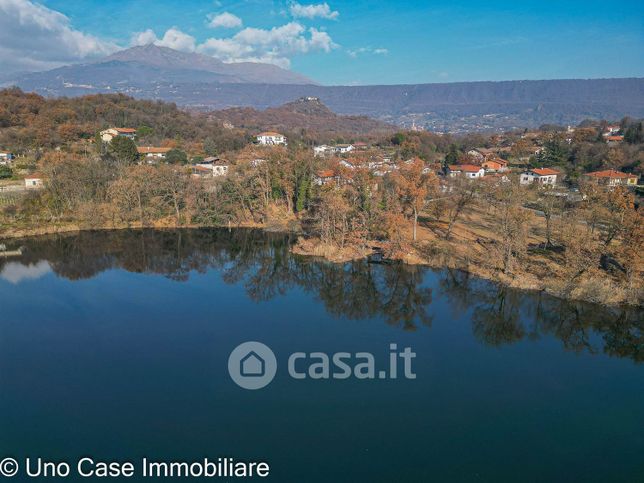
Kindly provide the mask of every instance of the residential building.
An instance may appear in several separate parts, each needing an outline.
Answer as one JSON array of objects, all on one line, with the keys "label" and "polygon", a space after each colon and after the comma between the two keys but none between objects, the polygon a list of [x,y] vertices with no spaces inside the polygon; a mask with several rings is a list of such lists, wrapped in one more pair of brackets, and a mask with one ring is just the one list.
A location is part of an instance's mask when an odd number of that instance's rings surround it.
[{"label": "residential building", "polygon": [[333,170],[321,170],[316,173],[313,178],[314,184],[321,186],[333,183],[337,183],[339,178]]},{"label": "residential building", "polygon": [[275,132],[264,132],[257,135],[256,138],[257,142],[262,145],[287,145],[287,138],[283,135],[279,133]]},{"label": "residential building", "polygon": [[14,155],[12,153],[6,152],[0,152],[0,165],[7,165],[7,166],[12,164],[12,160],[14,159]]},{"label": "residential building", "polygon": [[166,155],[172,148],[164,147],[153,147],[147,146],[149,147],[136,147],[139,154],[147,158],[151,158],[152,160],[157,159],[165,159]]},{"label": "residential building", "polygon": [[610,186],[626,185],[627,186],[636,186],[638,183],[638,177],[635,175],[622,172],[610,169],[611,170],[605,170],[588,173],[584,176],[587,180],[599,184]]},{"label": "residential building", "polygon": [[203,162],[193,165],[192,173],[194,176],[205,177],[218,177],[227,175],[229,168],[229,163],[218,158],[213,157],[205,158]]},{"label": "residential building", "polygon": [[26,189],[31,189],[31,190],[43,188],[44,184],[44,178],[41,174],[37,173],[33,173],[33,174],[26,176],[24,179]]},{"label": "residential building", "polygon": [[466,164],[461,165],[449,165],[447,170],[450,177],[463,176],[469,179],[481,178],[485,176],[485,169],[481,166]]},{"label": "residential building", "polygon": [[114,137],[120,136],[128,138],[133,140],[136,135],[136,129],[132,128],[109,128],[104,130],[99,133],[101,138],[104,142],[111,142]]},{"label": "residential building", "polygon": [[549,168],[537,168],[528,170],[521,174],[520,179],[520,184],[525,185],[535,183],[535,182],[542,185],[547,185],[554,186],[557,181],[557,177],[560,173],[556,170]]},{"label": "residential building", "polygon": [[489,159],[482,162],[481,165],[487,172],[503,172],[508,171],[508,162],[500,158],[495,158],[493,159]]},{"label": "residential building", "polygon": [[609,145],[613,145],[621,143],[624,139],[624,135],[608,135],[610,136],[606,136],[606,143]]}]

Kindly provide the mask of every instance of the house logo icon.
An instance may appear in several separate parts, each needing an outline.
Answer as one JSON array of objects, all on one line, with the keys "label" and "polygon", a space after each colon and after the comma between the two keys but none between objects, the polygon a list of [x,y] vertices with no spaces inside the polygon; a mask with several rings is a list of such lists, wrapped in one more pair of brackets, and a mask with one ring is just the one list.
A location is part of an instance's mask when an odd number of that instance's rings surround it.
[{"label": "house logo icon", "polygon": [[252,390],[261,389],[270,383],[275,376],[277,368],[277,362],[274,354],[268,346],[259,342],[252,341],[243,343],[238,346],[231,352],[228,362],[228,367],[229,373],[232,379],[236,384],[245,389]]},{"label": "house logo icon", "polygon": [[244,377],[263,377],[265,374],[265,361],[254,351],[252,351],[240,360],[240,374]]}]

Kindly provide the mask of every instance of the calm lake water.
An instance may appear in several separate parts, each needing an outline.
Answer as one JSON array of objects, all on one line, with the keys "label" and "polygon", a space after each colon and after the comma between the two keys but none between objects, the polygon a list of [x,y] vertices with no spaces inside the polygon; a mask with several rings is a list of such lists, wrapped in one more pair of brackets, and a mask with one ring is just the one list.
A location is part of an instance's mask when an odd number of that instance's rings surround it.
[{"label": "calm lake water", "polygon": [[[0,259],[0,457],[38,457],[73,462],[87,454],[98,460],[198,460],[207,456],[266,461],[271,465],[270,482],[444,482],[644,481],[644,313],[633,309],[610,309],[561,301],[544,295],[507,290],[458,272],[360,262],[338,265],[290,255],[288,237],[248,231],[193,231],[126,231],[50,237],[8,243],[9,250],[23,246],[23,256]],[[292,352],[372,352],[377,361],[388,361],[390,343],[413,348],[416,379],[376,380],[296,380],[289,377],[285,363]],[[272,348],[279,364],[276,379],[264,389],[250,392],[235,385],[227,374],[228,355],[244,341],[260,341]]]}]

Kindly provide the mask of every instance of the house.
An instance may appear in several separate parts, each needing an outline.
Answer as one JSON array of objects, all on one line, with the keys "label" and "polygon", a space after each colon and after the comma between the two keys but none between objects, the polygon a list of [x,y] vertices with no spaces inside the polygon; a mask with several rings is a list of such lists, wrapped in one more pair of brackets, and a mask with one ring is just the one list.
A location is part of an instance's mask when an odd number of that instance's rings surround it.
[{"label": "house", "polygon": [[621,129],[620,125],[609,125],[604,128],[602,135],[605,137],[611,136],[619,132]]},{"label": "house", "polygon": [[13,154],[8,152],[0,152],[0,165],[9,165],[11,164],[13,159],[15,158]]},{"label": "house", "polygon": [[146,147],[136,147],[139,154],[148,158],[165,159],[166,155],[172,148],[162,147]]},{"label": "house", "polygon": [[609,145],[614,145],[620,143],[624,140],[624,136],[620,135],[608,135],[610,136],[606,136],[606,143]]},{"label": "house", "polygon": [[224,176],[228,173],[229,165],[226,161],[213,157],[205,158],[203,162],[193,165],[192,170],[193,177],[217,177]]},{"label": "house", "polygon": [[321,145],[319,146],[314,146],[313,150],[314,152],[314,156],[324,156],[331,151],[331,147],[327,145]]},{"label": "house", "polygon": [[276,132],[264,132],[257,135],[256,138],[257,142],[262,145],[287,145],[287,140],[285,136]]},{"label": "house", "polygon": [[449,177],[464,176],[469,179],[473,179],[480,178],[485,176],[485,169],[480,166],[467,164],[462,165],[449,165],[447,169]]},{"label": "house", "polygon": [[631,186],[636,186],[638,183],[638,177],[635,175],[622,172],[610,169],[611,170],[606,170],[587,173],[585,177],[588,181],[603,185],[612,186],[622,185]]},{"label": "house", "polygon": [[114,137],[120,136],[128,138],[133,140],[136,135],[136,129],[132,128],[109,128],[104,130],[99,133],[101,138],[104,142],[111,142]]},{"label": "house", "polygon": [[313,178],[314,184],[321,186],[333,183],[337,183],[339,178],[333,170],[321,170],[316,173]]},{"label": "house", "polygon": [[468,151],[466,154],[471,157],[475,160],[480,162],[486,159],[492,158],[497,156],[497,152],[495,149],[485,148],[476,148]]},{"label": "house", "polygon": [[32,173],[34,174],[29,175],[24,178],[25,184],[26,189],[34,190],[37,189],[41,189],[44,185],[44,178],[41,174],[37,173]]},{"label": "house", "polygon": [[523,185],[531,184],[535,182],[542,185],[547,185],[554,186],[557,181],[557,177],[560,173],[554,169],[548,168],[535,168],[527,171],[521,174],[520,179],[520,184]]},{"label": "house", "polygon": [[500,158],[495,158],[493,159],[489,159],[482,162],[481,166],[488,172],[503,172],[508,171],[508,162]]},{"label": "house", "polygon": [[353,145],[349,144],[339,144],[335,146],[335,152],[339,154],[344,154],[352,152],[355,149]]},{"label": "house", "polygon": [[356,150],[366,150],[368,147],[367,143],[361,142],[357,142],[353,144],[353,145]]}]

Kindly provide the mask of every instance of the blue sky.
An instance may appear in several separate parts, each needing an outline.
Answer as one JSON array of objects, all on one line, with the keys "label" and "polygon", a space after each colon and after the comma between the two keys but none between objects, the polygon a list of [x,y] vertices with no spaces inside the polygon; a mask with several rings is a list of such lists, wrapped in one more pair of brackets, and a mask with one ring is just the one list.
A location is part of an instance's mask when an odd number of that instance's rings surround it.
[{"label": "blue sky", "polygon": [[[563,78],[644,77],[644,2],[554,1],[505,1],[467,2],[407,1],[389,2],[330,0],[326,3],[259,0],[239,1],[186,0],[181,2],[160,0],[44,0],[41,5],[68,18],[66,29],[83,36],[83,44],[57,59],[54,53],[47,59],[33,59],[35,65],[73,60],[74,53],[82,60],[114,49],[148,41],[215,56],[228,60],[264,60],[292,69],[325,84],[379,84]],[[0,0],[0,11],[4,4],[33,4],[27,0]]]}]

